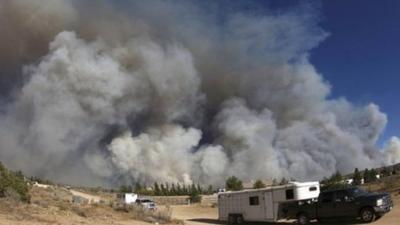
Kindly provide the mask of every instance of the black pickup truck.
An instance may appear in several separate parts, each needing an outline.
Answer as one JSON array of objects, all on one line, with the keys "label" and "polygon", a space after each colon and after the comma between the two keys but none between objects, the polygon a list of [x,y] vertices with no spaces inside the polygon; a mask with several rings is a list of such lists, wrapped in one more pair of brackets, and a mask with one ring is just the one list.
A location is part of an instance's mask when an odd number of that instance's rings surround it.
[{"label": "black pickup truck", "polygon": [[390,195],[385,193],[370,193],[355,187],[347,188],[325,191],[320,193],[318,199],[313,200],[295,202],[285,205],[281,208],[283,216],[289,219],[297,219],[299,224],[302,225],[308,224],[310,220],[316,219],[322,221],[326,219],[339,218],[359,218],[363,222],[372,222],[391,210],[393,205]]}]

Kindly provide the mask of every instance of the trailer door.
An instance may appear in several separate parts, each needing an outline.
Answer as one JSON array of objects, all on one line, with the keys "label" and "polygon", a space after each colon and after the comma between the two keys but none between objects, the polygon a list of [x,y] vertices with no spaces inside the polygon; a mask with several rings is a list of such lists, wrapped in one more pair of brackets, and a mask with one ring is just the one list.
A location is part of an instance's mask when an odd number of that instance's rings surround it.
[{"label": "trailer door", "polygon": [[269,191],[264,193],[265,209],[265,214],[266,220],[273,220],[274,218],[273,201],[272,195],[272,191]]}]

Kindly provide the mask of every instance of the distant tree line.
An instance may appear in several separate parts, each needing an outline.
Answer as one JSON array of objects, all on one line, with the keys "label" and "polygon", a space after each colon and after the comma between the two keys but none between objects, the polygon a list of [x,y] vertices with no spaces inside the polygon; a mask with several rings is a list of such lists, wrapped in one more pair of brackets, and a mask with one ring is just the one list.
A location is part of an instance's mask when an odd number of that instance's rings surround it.
[{"label": "distant tree line", "polygon": [[[199,184],[186,185],[178,183],[159,183],[155,182],[152,186],[148,186],[137,183],[134,185],[122,185],[119,190],[119,192],[126,193],[136,193],[141,195],[156,196],[192,196],[212,194],[216,191],[211,184],[206,188],[204,188]],[[352,181],[351,185],[360,185],[363,178],[365,183],[369,183],[374,182],[378,179],[376,175],[380,174],[382,176],[389,176],[396,173],[395,169],[382,168],[380,173],[375,169],[366,169],[362,172],[357,168],[355,168],[354,173],[351,175]],[[350,176],[343,176],[338,170],[328,178],[325,178],[321,181],[322,189],[343,187],[344,186],[350,186],[345,180]],[[225,183],[225,189],[228,191],[236,191],[243,190],[243,183],[237,176],[230,176]],[[284,177],[279,182],[275,179],[273,179],[272,186],[287,184],[295,179],[288,179]],[[251,188],[257,189],[260,188],[265,188],[267,185],[261,180],[256,180]]]},{"label": "distant tree line", "polygon": [[321,183],[321,188],[322,190],[327,189],[331,189],[343,187],[348,185],[344,179],[345,179],[339,171],[337,171],[328,178],[324,178],[320,183]]},{"label": "distant tree line", "polygon": [[[118,191],[128,193],[132,192],[143,195],[158,196],[171,196],[192,195],[196,193],[200,195],[214,194],[217,190],[211,185],[206,188],[199,184],[195,185],[186,185],[178,183],[175,184],[163,183],[160,184],[156,182],[151,186],[147,186],[137,183],[134,185],[122,185]],[[225,182],[225,189],[228,191],[238,191],[244,189],[242,180],[235,176],[230,176]],[[275,178],[272,183],[272,186],[281,185],[287,184],[290,181],[294,181],[294,179],[289,179],[283,178],[278,182]],[[252,188],[256,189],[260,188],[264,188],[267,186],[262,180],[258,179],[253,184]]]},{"label": "distant tree line", "polygon": [[400,164],[397,164],[397,165],[389,167],[385,167],[381,168],[381,169],[380,173],[382,177],[385,177],[393,175],[397,175],[399,172],[400,168]]},{"label": "distant tree line", "polygon": [[[235,176],[232,176],[227,179],[225,184],[225,188],[230,191],[236,191],[243,190],[243,184],[241,180]],[[273,179],[272,184],[272,186],[280,185],[284,185],[289,183],[289,181],[294,181],[294,179],[291,179],[289,180],[284,177],[279,182],[275,179]],[[253,184],[252,188],[255,189],[264,188],[268,186],[262,181],[263,180],[258,179]]]},{"label": "distant tree line", "polygon": [[213,194],[215,190],[211,184],[207,188],[203,188],[200,184],[195,185],[195,184],[188,185],[177,183],[160,183],[156,182],[151,186],[147,186],[140,183],[136,183],[135,185],[123,185],[119,187],[119,192],[124,193],[135,193],[140,195],[159,196],[172,196],[199,195]]},{"label": "distant tree line", "polygon": [[[196,195],[194,194],[203,195],[207,195],[215,193],[217,191],[212,185],[208,185],[207,188],[203,188],[203,186],[199,184],[195,185],[196,184],[186,185],[178,183],[161,183],[155,182],[153,185],[149,186],[144,185],[140,183],[137,183],[133,185],[123,185],[119,187],[119,192],[124,193],[134,193],[142,195],[155,196],[179,196]],[[240,179],[235,176],[231,176],[226,180],[225,185],[225,189],[229,191],[234,191],[243,190],[243,183]],[[253,184],[253,188],[263,188],[267,186],[262,180],[258,180]],[[273,185],[279,185],[286,184],[290,181],[283,177],[279,183],[274,178]]]},{"label": "distant tree line", "polygon": [[[382,168],[380,172],[380,173],[375,169],[365,169],[364,171],[360,171],[357,167],[354,171],[350,176],[344,176],[338,171],[333,174],[328,178],[324,178],[321,182],[323,189],[327,189],[336,188],[340,187],[353,185],[354,186],[361,185],[363,182],[364,184],[376,182],[378,179],[378,174],[382,177],[389,176],[393,174],[395,174],[395,170],[391,171],[387,168]],[[347,183],[347,179],[352,179],[352,182]]]}]

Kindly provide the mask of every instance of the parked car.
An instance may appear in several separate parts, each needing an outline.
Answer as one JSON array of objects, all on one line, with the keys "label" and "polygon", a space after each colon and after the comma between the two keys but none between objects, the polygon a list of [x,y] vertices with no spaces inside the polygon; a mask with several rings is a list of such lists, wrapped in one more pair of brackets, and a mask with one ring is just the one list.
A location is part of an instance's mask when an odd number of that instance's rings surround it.
[{"label": "parked car", "polygon": [[369,223],[382,216],[393,208],[393,203],[389,194],[385,193],[371,193],[355,187],[345,188],[321,192],[317,200],[311,201],[300,201],[285,205],[282,209],[283,213],[285,214],[287,219],[297,219],[299,224],[302,225],[308,224],[310,220],[315,219],[322,220],[336,218],[359,218],[362,222]]},{"label": "parked car", "polygon": [[149,199],[137,199],[136,202],[136,204],[141,206],[147,209],[154,210],[156,210],[157,206],[156,208],[156,203]]}]

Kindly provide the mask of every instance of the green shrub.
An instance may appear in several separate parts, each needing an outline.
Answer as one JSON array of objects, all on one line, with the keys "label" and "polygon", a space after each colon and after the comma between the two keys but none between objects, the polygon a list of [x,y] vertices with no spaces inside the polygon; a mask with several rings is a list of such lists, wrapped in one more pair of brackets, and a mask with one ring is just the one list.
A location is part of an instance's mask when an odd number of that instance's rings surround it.
[{"label": "green shrub", "polygon": [[201,202],[202,197],[201,196],[197,191],[195,191],[191,193],[190,196],[190,202],[193,203],[197,203]]},{"label": "green shrub", "polygon": [[4,167],[2,163],[0,161],[0,197],[8,197],[13,192],[12,196],[16,196],[21,200],[27,202],[31,201],[30,200],[29,191],[29,187],[24,177],[21,172],[15,172],[11,171]]},{"label": "green shrub", "polygon": [[229,177],[226,181],[226,188],[227,190],[238,191],[243,189],[243,185],[241,180],[240,180],[236,177],[234,176]]},{"label": "green shrub", "polygon": [[253,185],[254,190],[255,189],[264,188],[267,186],[261,181],[263,180],[257,180]]}]

